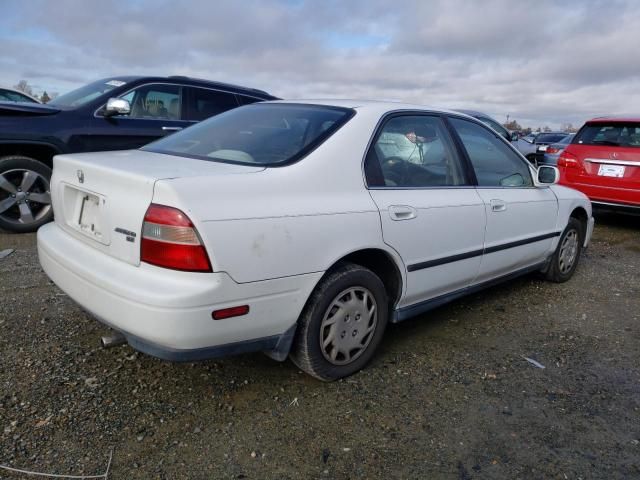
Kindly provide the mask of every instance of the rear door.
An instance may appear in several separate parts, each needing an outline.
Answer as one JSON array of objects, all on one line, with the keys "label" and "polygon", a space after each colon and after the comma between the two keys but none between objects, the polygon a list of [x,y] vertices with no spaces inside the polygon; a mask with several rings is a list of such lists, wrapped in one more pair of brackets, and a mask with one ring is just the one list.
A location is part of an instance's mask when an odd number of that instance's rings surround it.
[{"label": "rear door", "polygon": [[187,127],[193,123],[185,119],[184,110],[184,87],[174,84],[144,84],[120,96],[131,104],[131,111],[129,115],[122,115],[105,118],[98,110],[91,120],[91,124],[86,135],[82,137],[82,148],[74,148],[74,151],[97,151],[135,149],[174,132]]},{"label": "rear door", "polygon": [[384,241],[398,252],[404,261],[407,271],[406,293],[399,307],[415,304],[468,286],[478,273],[481,258],[485,225],[485,211],[484,204],[469,179],[463,163],[457,153],[442,117],[408,113],[390,116],[381,127],[368,151],[365,163],[365,172],[369,191],[380,212]]},{"label": "rear door", "polygon": [[563,173],[570,184],[582,191],[593,200],[605,202],[618,203],[640,204],[640,122],[589,122],[581,129],[572,143],[565,151],[564,156],[577,161],[579,168],[564,168]]},{"label": "rear door", "polygon": [[510,273],[544,261],[552,250],[553,239],[560,234],[556,230],[556,221],[558,213],[557,198],[549,187],[535,187],[531,172],[527,162],[507,145],[498,134],[475,122],[460,118],[450,117],[449,121],[457,134],[474,169],[477,180],[477,192],[483,201],[486,214],[486,231],[484,243],[484,253],[478,276],[474,283],[481,283]]}]

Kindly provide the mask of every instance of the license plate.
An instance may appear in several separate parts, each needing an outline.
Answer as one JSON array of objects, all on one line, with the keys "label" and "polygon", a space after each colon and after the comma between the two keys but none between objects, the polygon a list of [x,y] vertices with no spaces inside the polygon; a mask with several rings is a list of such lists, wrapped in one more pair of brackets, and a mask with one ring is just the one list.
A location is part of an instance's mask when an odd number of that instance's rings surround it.
[{"label": "license plate", "polygon": [[598,175],[601,176],[620,178],[624,177],[625,167],[618,165],[607,165],[601,164],[598,171]]},{"label": "license plate", "polygon": [[77,226],[82,232],[99,240],[102,238],[101,211],[101,199],[96,195],[82,192],[82,194],[78,218],[77,222]]}]

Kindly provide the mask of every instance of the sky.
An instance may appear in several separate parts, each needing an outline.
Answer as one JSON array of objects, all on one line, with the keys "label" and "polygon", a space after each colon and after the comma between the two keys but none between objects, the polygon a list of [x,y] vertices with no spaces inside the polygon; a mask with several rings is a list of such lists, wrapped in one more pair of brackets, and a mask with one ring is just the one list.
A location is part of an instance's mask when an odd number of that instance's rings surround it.
[{"label": "sky", "polygon": [[37,93],[43,91],[64,93],[96,79],[120,75],[187,75],[259,88],[282,98],[339,98],[395,100],[440,107],[478,109],[503,122],[509,117],[524,126],[557,128],[569,122],[578,127],[587,119],[602,114],[640,114],[640,5],[635,0],[528,0],[401,0],[260,0],[170,0],[0,0],[0,85],[12,86],[25,78]]}]

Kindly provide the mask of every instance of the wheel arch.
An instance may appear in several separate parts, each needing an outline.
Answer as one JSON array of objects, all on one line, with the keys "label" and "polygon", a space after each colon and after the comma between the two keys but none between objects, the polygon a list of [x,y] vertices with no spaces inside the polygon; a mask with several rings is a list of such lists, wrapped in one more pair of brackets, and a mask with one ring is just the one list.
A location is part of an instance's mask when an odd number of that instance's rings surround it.
[{"label": "wheel arch", "polygon": [[395,258],[393,254],[386,250],[378,247],[371,248],[365,248],[353,251],[336,260],[326,271],[322,278],[329,274],[346,263],[354,263],[370,270],[380,278],[384,285],[389,297],[389,306],[392,311],[402,295],[405,283],[405,279],[402,273],[403,269],[400,264],[400,260]]},{"label": "wheel arch", "polygon": [[63,153],[61,149],[53,144],[44,142],[11,142],[4,142],[0,143],[0,160],[4,157],[18,155],[25,156],[41,162],[52,169],[53,167],[53,156]]}]

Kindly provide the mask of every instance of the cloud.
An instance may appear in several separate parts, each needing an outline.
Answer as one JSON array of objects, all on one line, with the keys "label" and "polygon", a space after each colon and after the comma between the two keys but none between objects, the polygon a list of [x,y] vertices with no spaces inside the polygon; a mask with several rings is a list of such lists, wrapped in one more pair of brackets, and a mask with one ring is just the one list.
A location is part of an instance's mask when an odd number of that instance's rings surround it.
[{"label": "cloud", "polygon": [[506,1],[406,0],[395,4],[380,0],[325,1],[281,0],[232,2],[146,0],[120,1],[30,1],[4,0],[0,28],[3,54],[0,58],[0,84],[14,84],[24,77],[38,89],[65,91],[101,77],[125,74],[190,75],[260,88],[285,98],[312,97],[393,99],[431,105],[484,110],[502,122],[506,116],[531,126],[557,126],[566,122],[581,124],[586,118],[603,113],[629,113],[640,111],[640,100],[636,94],[640,73],[634,62],[639,38],[640,12],[632,1],[568,1],[552,0],[527,3]]}]

